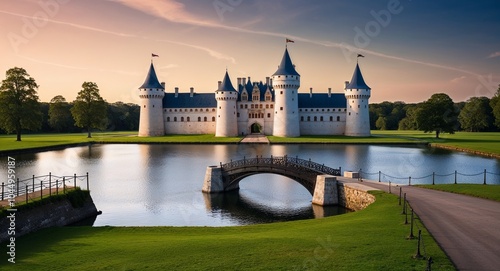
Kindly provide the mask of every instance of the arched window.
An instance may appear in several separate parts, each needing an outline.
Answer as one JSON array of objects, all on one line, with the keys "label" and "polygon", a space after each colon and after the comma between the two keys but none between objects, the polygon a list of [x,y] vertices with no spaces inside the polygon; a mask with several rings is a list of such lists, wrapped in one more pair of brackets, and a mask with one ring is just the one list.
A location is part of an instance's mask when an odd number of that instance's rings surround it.
[{"label": "arched window", "polygon": [[323,121],[324,120],[322,115],[320,118],[320,121]]},{"label": "arched window", "polygon": [[201,117],[198,117],[198,122],[201,122]]},{"label": "arched window", "polygon": [[315,121],[317,121],[317,117],[315,115],[314,120]]},{"label": "arched window", "polygon": [[187,122],[190,122],[190,117],[187,117]]},{"label": "arched window", "polygon": [[307,118],[307,121],[310,121],[311,119],[309,115]]},{"label": "arched window", "polygon": [[215,117],[212,117],[212,122],[215,122]]},{"label": "arched window", "polygon": [[304,117],[302,115],[301,117],[301,121],[304,121]]},{"label": "arched window", "polygon": [[204,121],[206,122],[207,121],[207,117],[204,117]]},{"label": "arched window", "polygon": [[170,117],[167,117],[167,122],[170,122]]},{"label": "arched window", "polygon": [[340,116],[337,116],[337,121],[340,121]]},{"label": "arched window", "polygon": [[174,122],[177,122],[177,117],[174,117]]}]

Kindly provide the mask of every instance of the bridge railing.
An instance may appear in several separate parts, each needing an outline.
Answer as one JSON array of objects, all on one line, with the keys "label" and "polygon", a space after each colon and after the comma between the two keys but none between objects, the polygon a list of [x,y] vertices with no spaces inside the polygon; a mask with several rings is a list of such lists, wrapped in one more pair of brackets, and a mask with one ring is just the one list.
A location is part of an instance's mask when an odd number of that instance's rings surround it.
[{"label": "bridge railing", "polygon": [[297,168],[302,167],[319,173],[331,175],[336,176],[341,176],[341,166],[337,169],[333,168],[311,161],[311,159],[307,160],[296,157],[290,157],[286,155],[284,156],[272,156],[269,158],[265,158],[258,156],[254,158],[248,158],[244,157],[243,159],[229,162],[224,164],[220,163],[221,168],[224,170],[230,170],[250,166],[256,166],[273,165],[285,167],[292,167]]},{"label": "bridge railing", "polygon": [[[0,199],[1,201],[21,196],[26,194],[26,201],[28,201],[29,197],[35,194],[35,192],[40,192],[39,197],[50,196],[54,194],[65,193],[67,188],[74,188],[79,187],[83,190],[89,190],[89,174],[79,176],[75,174],[66,176],[60,176],[50,173],[47,175],[35,176],[34,174],[31,178],[21,179],[17,178],[15,183],[8,183],[2,182],[0,188]],[[49,193],[48,195],[44,195],[44,191]]]}]

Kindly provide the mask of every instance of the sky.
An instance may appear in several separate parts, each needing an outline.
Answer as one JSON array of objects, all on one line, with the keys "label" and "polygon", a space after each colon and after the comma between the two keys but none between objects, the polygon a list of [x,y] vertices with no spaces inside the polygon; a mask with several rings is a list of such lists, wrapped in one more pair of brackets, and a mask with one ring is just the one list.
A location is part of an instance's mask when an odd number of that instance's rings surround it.
[{"label": "sky", "polygon": [[[287,37],[295,42],[287,44],[291,58],[301,76],[300,92],[326,93],[330,87],[333,92],[343,93],[344,82],[351,79],[357,60],[366,82],[372,89],[371,103],[386,101],[422,102],[435,93],[446,92],[455,102],[464,101],[474,96],[493,97],[500,83],[500,2],[496,0],[461,1],[385,0],[330,1],[318,0],[46,0],[0,0],[0,80],[5,79],[5,72],[12,67],[23,67],[39,85],[38,94],[41,101],[47,102],[57,95],[63,95],[69,102],[74,100],[83,83],[89,81],[97,84],[104,99],[111,102],[139,103],[138,88],[144,81],[150,65],[152,52],[160,56],[153,59],[159,80],[166,82],[166,92],[173,92],[175,87],[179,87],[181,92],[189,92],[190,86],[198,93],[214,92],[227,69],[234,85],[239,77],[250,77],[252,82],[264,81],[276,71],[284,52]],[[358,53],[366,57],[358,59]]]}]

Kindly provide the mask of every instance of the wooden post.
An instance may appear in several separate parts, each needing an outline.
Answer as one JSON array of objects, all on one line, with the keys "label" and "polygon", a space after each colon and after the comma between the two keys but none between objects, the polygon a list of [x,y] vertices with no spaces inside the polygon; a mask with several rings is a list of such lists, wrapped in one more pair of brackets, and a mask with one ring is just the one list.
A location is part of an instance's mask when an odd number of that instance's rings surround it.
[{"label": "wooden post", "polygon": [[2,192],[1,199],[3,202],[4,198],[4,182],[2,182]]},{"label": "wooden post", "polygon": [[76,173],[74,173],[74,188],[76,188]]},{"label": "wooden post", "polygon": [[378,176],[379,174],[378,178],[378,182],[381,182],[381,171],[377,172],[379,173]]},{"label": "wooden post", "polygon": [[457,170],[455,170],[454,184],[457,184]]},{"label": "wooden post", "polygon": [[486,185],[486,176],[487,172],[485,168],[484,170],[484,175],[483,180],[483,184]]},{"label": "wooden post", "polygon": [[432,177],[432,185],[435,185],[435,172],[433,172]]},{"label": "wooden post", "polygon": [[[26,195],[26,205],[28,203],[29,197],[27,192]],[[28,185],[26,185],[26,192],[28,189]]]},{"label": "wooden post", "polygon": [[87,191],[91,191],[89,189],[89,175],[87,171],[86,175],[87,187]]},{"label": "wooden post", "polygon": [[41,199],[43,199],[43,181],[40,181],[40,191]]}]

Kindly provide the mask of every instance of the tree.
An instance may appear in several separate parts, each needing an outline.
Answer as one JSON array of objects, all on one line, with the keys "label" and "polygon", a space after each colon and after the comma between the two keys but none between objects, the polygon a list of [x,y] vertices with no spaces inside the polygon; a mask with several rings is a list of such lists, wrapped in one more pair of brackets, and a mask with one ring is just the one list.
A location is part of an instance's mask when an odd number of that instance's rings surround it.
[{"label": "tree", "polygon": [[10,69],[6,72],[6,79],[3,80],[0,87],[0,127],[9,133],[15,132],[17,136],[17,141],[21,141],[21,133],[23,129],[32,130],[36,130],[40,129],[42,121],[42,116],[40,108],[39,99],[36,90],[38,86],[33,78],[22,68],[15,67]]},{"label": "tree", "polygon": [[427,132],[431,132],[435,131],[437,139],[442,131],[453,134],[455,132],[457,124],[457,111],[451,98],[447,94],[441,93],[437,94],[433,94],[430,99],[429,99],[420,105],[417,111],[416,120],[418,129]]},{"label": "tree", "polygon": [[417,127],[416,117],[419,106],[419,105],[410,104],[412,105],[409,105],[405,106],[406,116],[407,117],[405,117],[399,121],[398,128],[400,130],[417,130],[418,125]]},{"label": "tree", "polygon": [[490,105],[492,109],[495,120],[494,119],[494,123],[499,129],[500,127],[500,83],[497,90],[497,91],[493,98],[490,101]]},{"label": "tree", "polygon": [[460,112],[458,119],[461,125],[462,129],[468,131],[475,132],[490,128],[492,121],[491,112],[492,110],[489,104],[490,100],[486,97],[471,97],[467,102]]},{"label": "tree", "polygon": [[376,121],[376,128],[380,130],[387,130],[387,124],[386,117],[380,116]]},{"label": "tree", "polygon": [[73,106],[70,111],[75,121],[76,126],[87,129],[88,134],[88,138],[91,138],[91,129],[105,129],[107,121],[106,114],[107,116],[107,104],[100,95],[97,84],[93,82],[84,82],[82,85],[82,90],[78,94]]},{"label": "tree", "polygon": [[50,116],[48,121],[50,126],[58,132],[65,131],[67,132],[69,128],[71,128],[72,124],[72,120],[70,112],[70,107],[69,103],[67,103],[65,98],[61,95],[56,95],[58,96],[53,97],[50,102],[48,115]]}]

